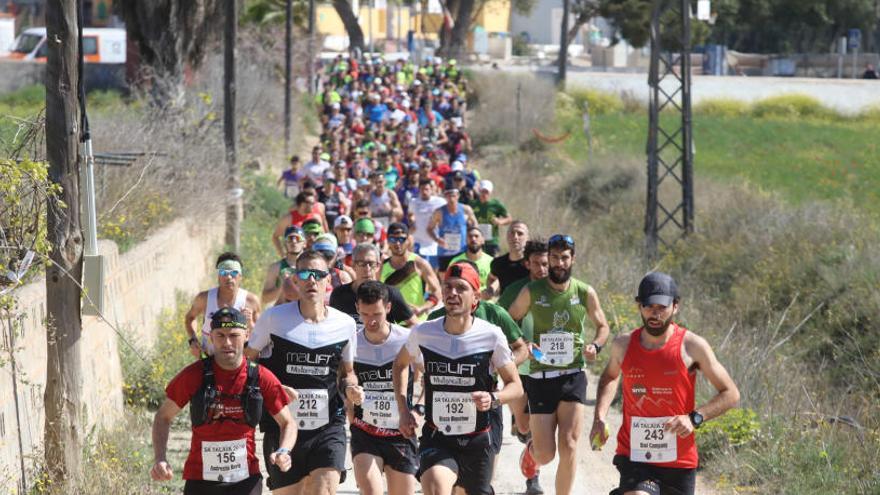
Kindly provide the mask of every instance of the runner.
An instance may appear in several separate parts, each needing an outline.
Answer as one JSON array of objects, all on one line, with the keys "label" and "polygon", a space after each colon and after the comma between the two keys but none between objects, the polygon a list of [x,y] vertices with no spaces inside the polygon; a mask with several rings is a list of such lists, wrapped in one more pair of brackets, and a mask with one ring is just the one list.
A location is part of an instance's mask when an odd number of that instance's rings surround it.
[{"label": "runner", "polygon": [[419,182],[419,196],[412,199],[409,209],[409,223],[411,227],[411,231],[415,244],[415,252],[427,260],[435,270],[439,267],[437,252],[438,245],[427,230],[432,216],[437,209],[445,205],[445,200],[441,197],[434,195],[436,185],[432,179],[423,176]]},{"label": "runner", "polygon": [[269,265],[266,272],[261,297],[262,304],[266,306],[277,301],[282,290],[283,280],[291,275],[295,270],[295,261],[305,248],[305,239],[304,234],[301,228],[297,226],[290,226],[285,229],[284,234],[285,257]]},{"label": "runner", "polygon": [[[609,328],[595,290],[584,282],[571,278],[572,269],[575,258],[575,242],[570,236],[556,234],[548,240],[550,270],[548,278],[531,282],[523,288],[510,308],[510,315],[517,320],[522,320],[528,312],[532,313],[534,338],[543,353],[540,363],[533,355],[530,362],[530,378],[526,385],[530,412],[530,428],[533,439],[526,445],[521,458],[521,467],[525,478],[530,479],[538,475],[538,467],[553,461],[558,449],[559,463],[555,482],[557,495],[571,494],[577,463],[577,448],[584,421],[586,398],[586,375],[583,370],[585,360],[595,360],[609,334]],[[588,316],[596,328],[596,335],[591,343],[584,344],[585,321]]]},{"label": "runner", "polygon": [[[355,277],[352,283],[339,286],[332,292],[330,300],[330,306],[349,315],[359,322],[359,317],[356,306],[356,292],[360,285],[369,280],[378,281],[381,266],[379,250],[374,244],[364,243],[356,246],[353,252],[353,266],[355,273]],[[389,322],[403,324],[407,326],[417,325],[419,321],[397,288],[389,287],[391,307],[388,317]]]},{"label": "runner", "polygon": [[[271,307],[257,322],[245,352],[249,359],[254,359],[265,350],[260,362],[277,375],[282,383],[296,390],[298,396],[292,407],[299,429],[298,438],[291,452],[293,468],[286,472],[268,465],[268,485],[274,494],[334,494],[345,470],[346,435],[344,429],[345,419],[342,392],[351,403],[360,404],[363,397],[353,370],[353,361],[356,348],[356,325],[350,317],[324,304],[324,296],[329,279],[328,267],[322,254],[308,249],[297,259],[295,277],[300,295],[300,301]],[[262,421],[264,455],[267,459],[279,446],[280,432],[273,423]]]},{"label": "runner", "polygon": [[[443,290],[446,316],[423,323],[414,329],[395,360],[393,371],[395,395],[400,416],[400,430],[408,437],[414,436],[416,421],[407,399],[406,386],[410,363],[420,363],[425,375],[426,418],[419,444],[420,465],[419,476],[423,492],[427,495],[451,494],[454,486],[460,486],[469,495],[494,493],[491,484],[495,452],[491,445],[491,418],[490,411],[522,394],[522,389],[506,339],[499,328],[472,315],[479,302],[480,283],[477,271],[467,263],[451,265],[445,276]],[[500,374],[505,384],[502,390],[495,392],[495,370]]]},{"label": "runner", "polygon": [[272,235],[272,242],[279,256],[283,256],[285,252],[283,244],[283,234],[288,226],[293,225],[301,227],[306,220],[313,219],[323,220],[323,216],[316,202],[315,196],[307,191],[302,191],[296,196],[295,203],[296,206],[280,218],[277,223]]},{"label": "runner", "polygon": [[398,288],[414,313],[420,320],[424,320],[426,316],[438,303],[441,290],[439,282],[430,264],[409,249],[411,241],[408,227],[402,223],[392,223],[388,230],[388,242],[391,255],[382,265],[381,280],[389,285]]},{"label": "runner", "polygon": [[[403,437],[399,429],[399,417],[394,395],[392,380],[392,367],[395,357],[408,339],[410,331],[403,327],[388,323],[386,318],[390,308],[389,290],[386,285],[375,281],[365,281],[357,290],[357,309],[364,328],[357,336],[357,349],[354,366],[359,382],[365,391],[363,405],[354,407],[354,416],[350,426],[351,438],[351,452],[356,480],[362,495],[380,495],[384,493],[382,478],[383,472],[387,481],[389,495],[410,495],[415,493],[418,462],[415,439]],[[412,405],[412,379],[407,387],[407,404]]]},{"label": "runner", "polygon": [[172,421],[186,404],[191,402],[192,439],[188,456],[183,468],[184,494],[217,495],[254,495],[262,493],[262,478],[255,450],[254,430],[265,408],[280,431],[278,447],[267,456],[267,461],[280,472],[287,472],[291,466],[290,452],[296,440],[298,430],[287,406],[290,400],[276,377],[263,366],[245,361],[243,351],[248,332],[248,318],[236,309],[224,308],[213,314],[210,324],[212,345],[217,351],[216,355],[190,364],[174,377],[166,388],[166,397],[155,416],[152,429],[154,464],[150,472],[153,481],[167,481],[173,479],[174,473],[166,458],[168,440]]},{"label": "runner", "polygon": [[495,187],[490,180],[481,180],[478,184],[478,196],[470,205],[478,222],[479,229],[483,234],[485,240],[484,251],[489,255],[494,256],[498,253],[499,249],[498,239],[499,235],[499,227],[507,225],[511,223],[512,219],[509,215],[505,206],[499,200],[490,197]]},{"label": "runner", "polygon": [[[191,307],[185,316],[184,328],[188,337],[188,342],[191,354],[197,358],[213,354],[213,346],[210,338],[211,330],[211,317],[220,308],[231,307],[241,311],[246,317],[249,328],[253,328],[254,323],[259,317],[261,309],[260,302],[256,295],[250,293],[241,287],[243,268],[241,260],[237,254],[230,252],[225,252],[218,256],[215,265],[218,275],[218,286],[196,295],[192,302]],[[196,319],[203,316],[203,324],[200,332],[196,326]]]},{"label": "runner", "polygon": [[[544,279],[548,276],[549,266],[547,243],[540,240],[531,240],[526,243],[524,253],[524,264],[529,271],[529,276],[512,283],[502,294],[498,300],[498,305],[507,310],[514,301],[523,287],[533,281]],[[528,399],[525,393],[522,398],[510,402],[510,408],[513,414],[512,429],[514,435],[523,443],[527,443],[530,437]],[[529,342],[533,341],[533,321],[531,313],[527,313],[519,323],[523,339]],[[526,480],[526,495],[537,495],[543,493],[537,476]],[[529,380],[530,367],[528,358],[519,365],[518,371],[525,389]]]},{"label": "runner", "polygon": [[387,227],[393,222],[400,221],[403,217],[403,212],[397,195],[386,187],[386,178],[382,171],[377,170],[369,174],[373,187],[369,197],[370,203],[371,217],[383,225]]},{"label": "runner", "polygon": [[449,181],[444,192],[446,204],[434,211],[427,229],[429,235],[438,245],[438,256],[439,270],[443,272],[449,264],[451,259],[464,251],[467,245],[466,240],[468,225],[477,225],[476,219],[470,207],[459,203],[459,191]]},{"label": "runner", "polygon": [[499,292],[503,293],[509,285],[515,281],[520,280],[529,276],[529,272],[525,267],[523,263],[524,259],[524,248],[529,237],[529,229],[525,222],[518,220],[511,222],[507,230],[506,238],[508,246],[508,253],[502,256],[498,256],[492,261],[491,268],[492,280],[497,279],[499,287]]},{"label": "runner", "polygon": [[281,186],[285,196],[285,197],[293,199],[300,191],[302,182],[306,177],[305,173],[300,170],[301,163],[299,156],[295,155],[290,158],[290,168],[285,170],[276,182],[276,186]]},{"label": "runner", "polygon": [[331,157],[326,153],[322,153],[321,146],[319,145],[313,147],[310,161],[305,164],[303,168],[303,171],[309,179],[318,185],[322,184],[323,178],[325,173],[330,167],[328,161]]},{"label": "runner", "polygon": [[[643,323],[643,327],[618,335],[612,342],[609,361],[599,380],[593,424],[590,435],[598,449],[608,439],[608,429],[605,419],[622,377],[623,421],[617,436],[617,447],[614,463],[620,473],[620,487],[612,493],[628,495],[657,495],[664,493],[691,495],[695,493],[696,469],[699,463],[698,453],[693,433],[706,421],[718,417],[737,404],[740,395],[737,387],[707,341],[673,321],[681,307],[676,283],[669,275],[652,271],[641,280],[636,299]],[[695,407],[696,373],[699,369],[716,390],[716,394],[704,404]]]},{"label": "runner", "polygon": [[333,231],[336,237],[338,247],[343,251],[345,256],[348,257],[351,253],[355,244],[353,237],[353,230],[354,224],[351,218],[347,215],[342,215],[336,218]]},{"label": "runner", "polygon": [[[490,272],[490,267],[493,257],[483,251],[484,239],[481,230],[476,226],[470,226],[467,230],[467,247],[466,251],[452,258],[450,263],[466,260],[474,264],[478,270],[482,286],[486,288]],[[492,297],[493,291],[487,289],[482,294],[483,299],[487,299]]]}]

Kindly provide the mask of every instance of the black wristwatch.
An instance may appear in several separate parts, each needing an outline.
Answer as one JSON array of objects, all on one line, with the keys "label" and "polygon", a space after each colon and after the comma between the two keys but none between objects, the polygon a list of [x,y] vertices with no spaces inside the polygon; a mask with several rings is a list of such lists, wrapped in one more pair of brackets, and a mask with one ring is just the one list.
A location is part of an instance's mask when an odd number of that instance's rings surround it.
[{"label": "black wristwatch", "polygon": [[704,422],[704,418],[702,414],[695,410],[689,413],[689,417],[695,429],[699,429]]},{"label": "black wristwatch", "polygon": [[597,356],[602,350],[603,348],[603,346],[595,342],[590,343],[595,347]]},{"label": "black wristwatch", "polygon": [[188,345],[190,346],[194,344],[194,343],[198,343],[199,340],[194,336],[193,336],[188,339]]},{"label": "black wristwatch", "polygon": [[425,416],[426,410],[425,412],[425,408],[423,404],[416,404],[411,408],[412,412],[413,412],[422,416]]},{"label": "black wristwatch", "polygon": [[501,401],[495,396],[494,392],[490,392],[491,401],[490,405],[490,409],[493,409],[501,407]]}]

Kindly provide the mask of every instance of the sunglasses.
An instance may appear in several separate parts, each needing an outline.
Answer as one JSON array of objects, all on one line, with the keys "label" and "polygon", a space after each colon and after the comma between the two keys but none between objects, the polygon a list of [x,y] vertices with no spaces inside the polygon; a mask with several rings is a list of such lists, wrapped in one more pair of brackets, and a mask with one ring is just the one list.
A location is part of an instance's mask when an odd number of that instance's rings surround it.
[{"label": "sunglasses", "polygon": [[367,261],[355,260],[354,265],[360,268],[367,268],[369,269],[377,267],[379,265],[378,262]]},{"label": "sunglasses", "polygon": [[292,234],[294,235],[288,235],[285,239],[289,242],[301,242],[305,239],[302,235],[296,234]]},{"label": "sunglasses", "polygon": [[308,281],[310,278],[316,281],[321,280],[328,276],[330,272],[316,269],[298,269],[295,273],[298,278],[303,281]]},{"label": "sunglasses", "polygon": [[564,244],[565,246],[573,248],[575,247],[575,242],[573,238],[569,235],[561,234],[557,234],[550,237],[548,241],[548,245]]},{"label": "sunglasses", "polygon": [[389,243],[394,244],[402,244],[406,242],[407,241],[407,237],[403,236],[404,237],[398,237],[394,236],[396,237],[388,237],[387,239]]},{"label": "sunglasses", "polygon": [[224,277],[229,276],[234,278],[238,276],[241,272],[237,270],[219,269],[217,274],[221,277]]}]

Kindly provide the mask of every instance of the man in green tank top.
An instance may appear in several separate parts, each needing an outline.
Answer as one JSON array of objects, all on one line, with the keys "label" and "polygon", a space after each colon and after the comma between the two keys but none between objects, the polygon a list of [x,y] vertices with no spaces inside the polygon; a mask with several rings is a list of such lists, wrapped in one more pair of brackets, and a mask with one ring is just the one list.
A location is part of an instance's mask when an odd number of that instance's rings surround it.
[{"label": "man in green tank top", "polygon": [[[575,244],[572,236],[556,234],[548,240],[549,277],[545,279],[529,282],[521,291],[511,306],[509,313],[517,321],[531,313],[533,320],[532,356],[530,360],[530,375],[525,387],[531,412],[530,421],[532,440],[526,445],[521,458],[521,469],[528,480],[536,475],[539,466],[553,461],[558,448],[559,462],[555,483],[557,495],[569,495],[572,491],[577,462],[578,440],[583,429],[586,399],[586,376],[582,368],[586,360],[593,361],[609,336],[609,327],[594,289],[585,283],[571,277],[575,254]],[[585,345],[584,339],[585,325],[588,316],[596,329],[594,339]],[[556,444],[557,430],[560,443]]]},{"label": "man in green tank top", "polygon": [[426,315],[437,305],[441,290],[439,282],[429,262],[411,251],[413,241],[409,234],[407,225],[395,221],[387,229],[387,238],[391,257],[384,261],[380,275],[381,281],[398,289],[407,303],[411,307],[414,314],[422,321],[426,319]]},{"label": "man in green tank top", "polygon": [[450,260],[450,264],[460,261],[467,261],[473,264],[477,269],[480,277],[481,285],[484,289],[482,296],[483,299],[487,299],[492,296],[492,292],[487,292],[488,281],[491,271],[491,263],[494,258],[490,255],[483,251],[485,240],[481,230],[476,226],[470,226],[467,230],[467,249],[463,252]]}]

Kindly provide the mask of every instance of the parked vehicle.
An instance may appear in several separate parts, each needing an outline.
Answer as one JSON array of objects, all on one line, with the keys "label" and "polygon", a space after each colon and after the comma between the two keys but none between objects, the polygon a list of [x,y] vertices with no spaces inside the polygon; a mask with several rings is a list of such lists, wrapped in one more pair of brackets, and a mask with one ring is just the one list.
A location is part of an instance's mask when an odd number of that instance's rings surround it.
[{"label": "parked vehicle", "polygon": [[[83,28],[83,48],[84,56],[86,64],[126,64],[126,30],[118,28]],[[45,62],[48,51],[46,28],[41,27],[27,29],[19,35],[15,42],[10,54],[5,58],[15,60]]]}]

